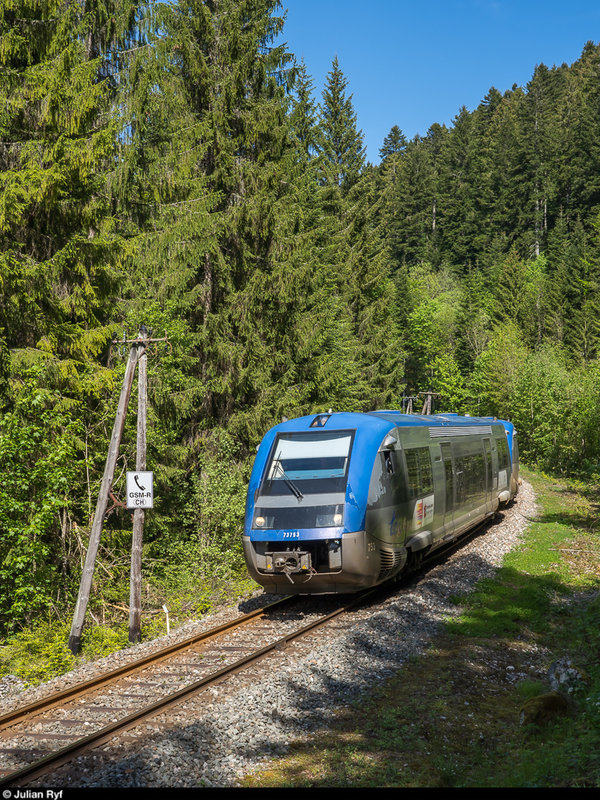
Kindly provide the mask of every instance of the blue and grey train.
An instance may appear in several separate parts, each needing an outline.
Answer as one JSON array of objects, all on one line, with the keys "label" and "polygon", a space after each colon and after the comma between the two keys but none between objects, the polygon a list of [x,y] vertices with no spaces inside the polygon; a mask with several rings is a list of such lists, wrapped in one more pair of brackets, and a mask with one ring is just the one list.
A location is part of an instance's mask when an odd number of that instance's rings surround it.
[{"label": "blue and grey train", "polygon": [[285,421],[269,430],[258,447],[248,489],[243,540],[245,560],[251,577],[269,593],[298,594],[352,593],[376,585],[418,566],[426,554],[493,516],[500,506],[508,504],[517,494],[519,461],[516,434],[512,423],[491,418],[462,417],[455,414],[409,415],[396,411],[377,411],[365,413],[323,413]]}]

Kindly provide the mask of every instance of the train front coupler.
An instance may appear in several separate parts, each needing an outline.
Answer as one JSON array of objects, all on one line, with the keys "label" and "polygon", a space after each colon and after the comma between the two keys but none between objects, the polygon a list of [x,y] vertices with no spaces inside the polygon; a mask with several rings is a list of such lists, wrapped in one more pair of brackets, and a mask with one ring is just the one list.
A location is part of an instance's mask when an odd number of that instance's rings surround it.
[{"label": "train front coupler", "polygon": [[286,550],[284,551],[274,551],[265,553],[267,569],[271,574],[279,574],[283,573],[291,583],[294,583],[291,575],[302,575],[311,577],[313,572],[310,553],[302,550]]}]

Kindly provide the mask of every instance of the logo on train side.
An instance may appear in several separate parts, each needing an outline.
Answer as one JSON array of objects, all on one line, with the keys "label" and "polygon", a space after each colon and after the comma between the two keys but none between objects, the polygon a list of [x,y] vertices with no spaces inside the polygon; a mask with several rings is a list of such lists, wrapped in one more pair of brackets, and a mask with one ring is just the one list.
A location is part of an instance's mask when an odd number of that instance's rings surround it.
[{"label": "logo on train side", "polygon": [[420,528],[428,524],[433,520],[434,514],[434,494],[416,501],[413,517],[413,528]]}]

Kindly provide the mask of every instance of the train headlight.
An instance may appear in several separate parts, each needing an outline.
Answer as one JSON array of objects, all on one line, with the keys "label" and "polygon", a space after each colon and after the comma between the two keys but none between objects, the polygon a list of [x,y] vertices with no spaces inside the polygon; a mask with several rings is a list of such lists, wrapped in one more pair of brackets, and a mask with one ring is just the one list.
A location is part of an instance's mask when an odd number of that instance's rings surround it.
[{"label": "train headlight", "polygon": [[343,515],[339,513],[335,513],[333,517],[333,522],[335,526],[340,526],[342,523],[343,519]]},{"label": "train headlight", "polygon": [[255,523],[256,527],[263,527],[265,524],[265,518],[262,516],[257,516],[255,519]]}]

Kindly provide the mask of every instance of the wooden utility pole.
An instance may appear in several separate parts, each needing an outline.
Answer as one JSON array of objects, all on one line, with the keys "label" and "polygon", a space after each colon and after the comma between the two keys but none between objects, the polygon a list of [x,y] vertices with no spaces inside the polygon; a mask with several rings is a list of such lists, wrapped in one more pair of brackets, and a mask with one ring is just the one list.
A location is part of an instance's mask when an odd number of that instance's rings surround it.
[{"label": "wooden utility pole", "polygon": [[419,395],[424,395],[425,399],[421,413],[423,415],[432,415],[432,402],[433,398],[439,397],[439,394],[434,392],[430,390],[431,391],[425,392],[419,392]]},{"label": "wooden utility pole", "polygon": [[[138,642],[141,638],[141,560],[145,510],[141,508],[135,508],[133,516],[133,528],[130,582],[129,624],[129,642]],[[137,431],[136,471],[146,471],[146,436],[147,414],[147,363],[146,344],[142,340],[138,360],[138,396]],[[147,340],[147,332],[144,326],[140,327],[140,339]]]},{"label": "wooden utility pole", "polygon": [[[139,360],[137,440],[136,471],[144,471],[146,462],[147,372],[147,350],[149,344],[161,342],[169,344],[166,336],[162,338],[150,338],[143,324],[137,338],[123,341],[131,346],[112,434],[102,482],[99,494],[68,645],[74,655],[78,652],[92,581],[104,518],[106,514],[128,404],[132,387],[136,366]],[[144,519],[143,508],[134,508],[130,595],[130,641],[138,641],[140,637],[141,619],[141,553]],[[122,502],[115,501],[116,505],[125,506]]]},{"label": "wooden utility pole", "polygon": [[418,399],[418,397],[412,396],[407,396],[403,395],[402,400],[402,412],[409,415],[413,415],[413,401]]},{"label": "wooden utility pole", "polygon": [[103,522],[107,507],[122,435],[127,407],[131,391],[138,354],[137,344],[133,344],[130,350],[113,429],[100,490],[95,511],[85,563],[81,579],[79,592],[73,619],[68,645],[73,654],[77,654],[80,646],[81,636],[90,593],[93,575]]}]

